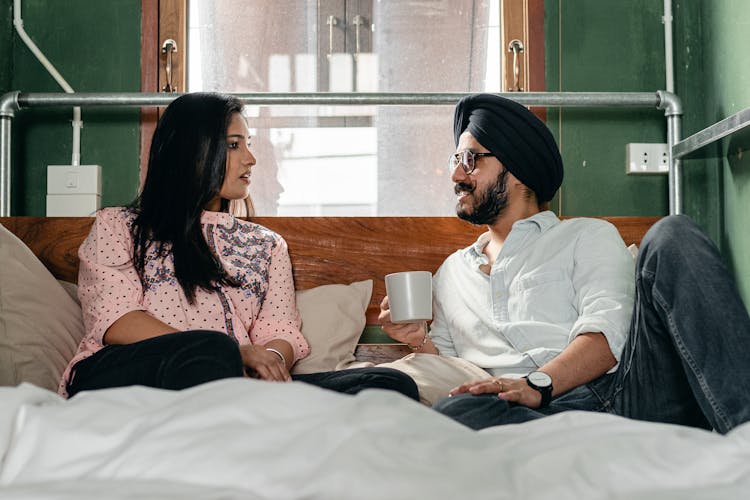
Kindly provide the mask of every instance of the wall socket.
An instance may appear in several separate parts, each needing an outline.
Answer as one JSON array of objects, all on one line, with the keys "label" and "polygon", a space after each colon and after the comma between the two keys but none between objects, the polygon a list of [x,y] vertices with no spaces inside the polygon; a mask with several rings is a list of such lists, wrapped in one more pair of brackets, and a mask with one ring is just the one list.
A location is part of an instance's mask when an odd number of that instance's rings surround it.
[{"label": "wall socket", "polygon": [[665,174],[669,172],[667,143],[628,143],[626,146],[626,174]]}]

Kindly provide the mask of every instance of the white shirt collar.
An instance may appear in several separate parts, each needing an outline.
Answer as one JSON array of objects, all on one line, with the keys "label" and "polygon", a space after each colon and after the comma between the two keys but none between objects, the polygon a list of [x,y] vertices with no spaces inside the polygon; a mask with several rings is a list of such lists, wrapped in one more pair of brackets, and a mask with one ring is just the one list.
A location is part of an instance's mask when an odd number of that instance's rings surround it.
[{"label": "white shirt collar", "polygon": [[[540,234],[555,226],[560,223],[559,218],[551,211],[547,210],[535,214],[530,217],[516,221],[512,226],[511,233],[515,231],[525,231],[533,229],[538,229]],[[469,247],[472,257],[479,260],[482,264],[487,264],[487,258],[482,251],[489,241],[490,235],[489,231],[481,234],[473,245]]]}]

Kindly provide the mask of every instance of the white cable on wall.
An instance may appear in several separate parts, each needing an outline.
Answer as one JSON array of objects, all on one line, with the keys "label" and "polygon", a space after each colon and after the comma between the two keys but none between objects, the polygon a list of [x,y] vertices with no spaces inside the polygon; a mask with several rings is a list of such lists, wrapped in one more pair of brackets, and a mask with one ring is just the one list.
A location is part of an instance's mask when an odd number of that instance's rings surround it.
[{"label": "white cable on wall", "polygon": [[[21,14],[21,0],[14,0],[14,19],[13,23],[19,36],[30,50],[66,93],[75,93],[71,87],[31,39],[24,29]],[[76,166],[80,166],[80,131],[83,124],[81,120],[81,107],[74,107],[72,124],[73,128],[72,165]]]},{"label": "white cable on wall", "polygon": [[672,4],[672,0],[664,0],[664,14],[663,18],[665,43],[665,59],[666,81],[666,90],[669,92],[674,93],[674,73],[673,50],[673,27]]}]

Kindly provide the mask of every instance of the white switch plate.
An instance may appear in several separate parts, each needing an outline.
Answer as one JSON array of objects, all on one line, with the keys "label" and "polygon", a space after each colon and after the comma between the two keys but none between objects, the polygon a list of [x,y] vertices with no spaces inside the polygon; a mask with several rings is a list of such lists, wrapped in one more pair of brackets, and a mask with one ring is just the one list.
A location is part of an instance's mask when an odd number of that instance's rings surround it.
[{"label": "white switch plate", "polygon": [[48,165],[47,170],[46,216],[92,216],[101,206],[101,166],[97,165]]},{"label": "white switch plate", "polygon": [[47,168],[47,194],[84,194],[101,195],[101,166],[97,165],[81,165],[77,166],[67,165],[49,165]]},{"label": "white switch plate", "polygon": [[667,143],[628,143],[626,146],[626,174],[665,174],[669,172]]}]

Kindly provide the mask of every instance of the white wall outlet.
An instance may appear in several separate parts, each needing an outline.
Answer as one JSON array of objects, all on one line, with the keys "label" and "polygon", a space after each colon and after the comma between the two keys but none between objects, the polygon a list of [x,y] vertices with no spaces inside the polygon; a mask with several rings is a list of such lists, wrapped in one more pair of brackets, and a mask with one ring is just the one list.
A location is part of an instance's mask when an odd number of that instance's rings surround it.
[{"label": "white wall outlet", "polygon": [[667,143],[628,143],[626,146],[626,174],[665,174],[669,172]]}]

